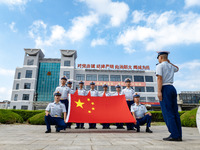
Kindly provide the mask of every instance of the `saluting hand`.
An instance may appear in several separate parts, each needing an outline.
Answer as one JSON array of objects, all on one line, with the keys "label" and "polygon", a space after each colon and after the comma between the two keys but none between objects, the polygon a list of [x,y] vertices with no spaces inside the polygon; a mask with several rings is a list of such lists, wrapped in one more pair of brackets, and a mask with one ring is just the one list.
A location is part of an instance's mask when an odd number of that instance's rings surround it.
[{"label": "saluting hand", "polygon": [[158,98],[161,102],[162,100],[162,92],[158,92]]}]

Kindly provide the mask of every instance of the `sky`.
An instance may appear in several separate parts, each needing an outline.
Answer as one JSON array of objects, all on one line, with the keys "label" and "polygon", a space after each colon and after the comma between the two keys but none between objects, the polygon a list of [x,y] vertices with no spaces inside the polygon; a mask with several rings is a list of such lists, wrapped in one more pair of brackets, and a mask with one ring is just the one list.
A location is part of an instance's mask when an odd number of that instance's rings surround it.
[{"label": "sky", "polygon": [[157,55],[156,51],[163,50],[170,51],[169,60],[180,67],[180,71],[175,74],[175,80],[174,84],[178,92],[185,91],[200,91],[200,0],[0,0],[0,100],[10,100],[12,90],[14,75],[16,67],[22,67],[24,58],[24,48],[40,48],[44,53],[46,58],[61,58],[60,49],[66,49],[77,50],[77,64],[103,64],[126,65],[150,65],[150,70],[155,71],[157,60]]}]

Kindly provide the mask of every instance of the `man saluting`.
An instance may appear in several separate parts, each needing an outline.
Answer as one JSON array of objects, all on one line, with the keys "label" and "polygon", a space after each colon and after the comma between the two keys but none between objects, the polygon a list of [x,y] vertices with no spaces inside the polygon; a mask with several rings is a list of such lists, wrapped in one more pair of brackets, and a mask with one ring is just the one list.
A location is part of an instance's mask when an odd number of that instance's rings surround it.
[{"label": "man saluting", "polygon": [[179,68],[173,64],[168,60],[168,56],[169,52],[165,51],[160,51],[159,50],[157,60],[158,58],[159,63],[156,68],[156,72],[158,88],[158,98],[159,98],[162,111],[165,122],[170,133],[171,133],[169,137],[165,138],[163,138],[163,140],[168,141],[182,141],[182,132],[181,125],[180,116],[178,112],[177,98],[177,94],[176,90],[173,85],[173,80],[175,71],[176,72],[178,72]]}]

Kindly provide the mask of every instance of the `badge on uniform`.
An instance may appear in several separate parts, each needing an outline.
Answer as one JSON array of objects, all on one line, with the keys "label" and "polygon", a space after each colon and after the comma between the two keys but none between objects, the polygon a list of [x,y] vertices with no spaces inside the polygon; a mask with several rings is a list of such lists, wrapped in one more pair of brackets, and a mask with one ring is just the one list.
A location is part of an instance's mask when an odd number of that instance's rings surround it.
[{"label": "badge on uniform", "polygon": [[56,114],[55,117],[58,117]]}]

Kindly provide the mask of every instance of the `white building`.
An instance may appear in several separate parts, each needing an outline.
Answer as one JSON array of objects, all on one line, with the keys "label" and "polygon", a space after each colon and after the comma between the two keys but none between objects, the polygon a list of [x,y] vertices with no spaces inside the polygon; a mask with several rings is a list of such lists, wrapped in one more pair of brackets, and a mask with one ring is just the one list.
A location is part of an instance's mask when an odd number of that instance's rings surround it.
[{"label": "white building", "polygon": [[80,80],[85,81],[85,88],[89,90],[89,85],[92,80],[96,83],[96,90],[103,91],[102,85],[106,83],[109,85],[109,92],[115,92],[115,85],[120,84],[124,88],[125,84],[124,83],[125,78],[131,78],[133,82],[132,81],[132,86],[135,90],[135,91],[140,93],[141,97],[141,101],[153,103],[158,102],[157,96],[156,90],[157,92],[156,76],[154,71],[150,71],[149,66],[126,65],[92,64],[76,64],[77,52],[74,50],[60,50],[61,54],[61,59],[57,59],[45,58],[43,52],[39,49],[25,49],[25,54],[23,67],[19,68],[16,68],[11,99],[11,103],[10,108],[13,109],[44,109],[49,102],[53,101],[53,93],[55,89],[59,84],[60,77],[64,75],[68,77],[69,80],[73,82],[73,88],[76,89]]}]

